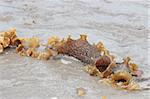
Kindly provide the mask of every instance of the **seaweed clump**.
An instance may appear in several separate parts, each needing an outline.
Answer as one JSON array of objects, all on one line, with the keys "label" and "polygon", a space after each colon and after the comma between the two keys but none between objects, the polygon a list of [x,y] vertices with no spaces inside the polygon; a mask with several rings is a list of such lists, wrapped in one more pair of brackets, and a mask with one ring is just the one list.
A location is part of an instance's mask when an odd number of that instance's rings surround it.
[{"label": "seaweed clump", "polygon": [[15,42],[17,37],[16,33],[16,29],[14,28],[11,29],[5,32],[1,32],[0,35],[0,53],[2,53],[5,49],[15,45]]},{"label": "seaweed clump", "polygon": [[[96,44],[90,44],[87,40],[87,35],[80,35],[80,38],[76,40],[72,39],[70,35],[67,39],[61,39],[55,36],[49,38],[47,44],[40,44],[40,41],[38,37],[24,38],[17,37],[16,33],[16,29],[10,29],[9,31],[3,32],[0,33],[0,53],[2,53],[6,48],[15,47],[16,51],[19,55],[26,56],[34,58],[41,60],[47,60],[59,54],[61,54],[71,56],[77,59],[86,64],[88,65],[86,66],[85,67],[85,71],[89,73],[92,76],[97,76],[104,79],[100,80],[106,84],[120,88],[130,90],[136,90],[140,89],[140,86],[136,83],[134,81],[133,77],[137,77],[142,75],[139,71],[138,66],[134,63],[133,63],[129,57],[123,59],[123,62],[116,62],[115,57],[109,53],[109,51],[105,48],[103,43],[101,42],[100,42]],[[40,47],[44,47],[44,50],[40,51],[39,52]]]}]

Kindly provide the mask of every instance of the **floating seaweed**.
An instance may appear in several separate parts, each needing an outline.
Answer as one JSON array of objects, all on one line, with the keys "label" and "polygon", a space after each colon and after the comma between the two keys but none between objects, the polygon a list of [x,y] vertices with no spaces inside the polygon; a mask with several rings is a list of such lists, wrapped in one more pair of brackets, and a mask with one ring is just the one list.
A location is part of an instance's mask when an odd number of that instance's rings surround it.
[{"label": "floating seaweed", "polygon": [[86,94],[86,90],[83,88],[77,88],[77,95],[80,96],[84,96]]},{"label": "floating seaweed", "polygon": [[136,76],[140,76],[140,73],[138,67],[135,63],[131,62],[131,59],[128,57],[123,60],[123,62],[119,63],[115,61],[115,57],[109,53],[109,51],[105,48],[103,43],[101,42],[91,45],[87,40],[87,36],[85,35],[80,35],[80,38],[76,40],[72,39],[70,35],[67,39],[61,39],[55,36],[49,38],[44,50],[45,51],[38,51],[38,48],[42,46],[42,43],[40,46],[40,43],[39,38],[35,37],[29,38],[23,38],[17,37],[16,33],[16,29],[11,29],[11,30],[4,32],[0,33],[0,53],[2,53],[5,49],[6,48],[11,47],[15,47],[16,51],[19,55],[26,56],[39,59],[42,60],[47,60],[59,54],[61,54],[71,56],[87,64],[87,66],[85,66],[85,71],[91,75],[92,76],[96,76],[102,78],[103,78],[102,82],[109,85],[114,86],[118,88],[130,90],[136,90],[140,89],[140,86],[136,83],[134,82],[133,77]]},{"label": "floating seaweed", "polygon": [[8,31],[4,32],[2,32],[0,34],[0,52],[1,54],[4,50],[4,49],[14,45],[14,42],[17,37],[16,34],[16,29],[13,28]]}]

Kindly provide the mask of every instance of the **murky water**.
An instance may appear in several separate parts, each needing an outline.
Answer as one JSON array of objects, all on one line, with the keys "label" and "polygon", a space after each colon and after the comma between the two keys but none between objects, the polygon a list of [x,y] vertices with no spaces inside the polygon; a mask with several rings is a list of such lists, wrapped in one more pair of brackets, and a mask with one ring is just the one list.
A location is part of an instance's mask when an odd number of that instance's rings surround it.
[{"label": "murky water", "polygon": [[[87,34],[91,43],[96,43],[100,41],[104,42],[105,46],[116,56],[117,56],[119,61],[122,57],[130,56],[135,61],[144,72],[144,77],[150,77],[150,73],[149,72],[150,68],[148,58],[149,55],[148,50],[149,47],[148,44],[149,39],[148,34],[148,4],[144,1],[139,2],[137,1],[117,1],[112,2],[112,0],[0,0],[0,30],[5,30],[11,27],[17,27],[17,35],[24,37],[29,37],[36,36],[40,37],[41,41],[44,43],[49,36],[56,35],[61,37],[65,37],[70,34],[71,34],[73,38],[78,38],[81,33]],[[57,97],[59,99],[100,99],[101,96],[105,96],[109,99],[134,99],[136,96],[136,99],[147,99],[150,97],[149,93],[150,91],[130,92],[116,90],[107,86],[98,83],[98,78],[92,77],[83,71],[83,64],[78,61],[66,58],[64,59],[73,62],[68,64],[63,64],[61,61],[62,57],[56,59],[52,59],[48,61],[41,61],[33,59],[26,57],[22,57],[16,54],[14,50],[7,50],[4,54],[0,55],[0,99],[49,99],[53,97]],[[86,90],[86,95],[83,97],[78,97],[76,94],[76,88],[80,87],[85,88]],[[150,83],[150,81],[147,81],[143,84],[146,85]]]}]

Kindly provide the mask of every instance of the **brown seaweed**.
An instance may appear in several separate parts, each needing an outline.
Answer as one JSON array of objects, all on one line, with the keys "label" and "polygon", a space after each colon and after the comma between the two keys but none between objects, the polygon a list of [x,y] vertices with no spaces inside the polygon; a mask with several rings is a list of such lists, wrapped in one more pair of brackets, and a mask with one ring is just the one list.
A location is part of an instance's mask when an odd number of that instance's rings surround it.
[{"label": "brown seaweed", "polygon": [[[96,67],[99,71],[99,72],[103,73],[102,76],[102,77],[106,77],[112,73],[111,68],[110,70],[110,66],[112,68],[113,66],[111,65],[113,61],[112,60],[110,56],[106,55],[101,55],[102,53],[102,51],[100,47],[103,47],[101,46],[97,47],[96,45],[92,45],[89,43],[88,43],[86,35],[82,35],[81,34],[80,39],[74,40],[69,37],[64,43],[59,46],[57,46],[57,50],[59,54],[63,54],[74,57],[85,63],[90,64],[96,66]],[[104,51],[104,46],[103,49]]]},{"label": "brown seaweed", "polygon": [[71,56],[79,60],[84,63],[88,64],[85,69],[89,74],[93,76],[97,76],[102,78],[106,78],[105,81],[111,85],[119,87],[125,89],[130,90],[139,89],[139,85],[133,81],[133,76],[139,76],[138,72],[139,72],[138,66],[134,63],[133,63],[129,57],[125,58],[122,63],[116,63],[115,58],[114,56],[109,53],[109,52],[104,46],[102,42],[100,42],[97,44],[90,44],[87,40],[87,36],[85,35],[80,35],[80,38],[76,40],[71,39],[70,35],[69,38],[60,40],[58,37],[49,37],[48,42],[45,47],[44,51],[39,52],[38,49],[41,45],[40,44],[39,38],[35,37],[29,38],[18,38],[16,34],[16,29],[11,29],[11,30],[4,32],[0,33],[0,52],[1,54],[4,50],[4,49],[8,47],[12,47],[12,46],[16,48],[16,52],[21,55],[39,59],[46,60],[51,59],[49,58],[57,55],[60,54]]},{"label": "brown seaweed", "polygon": [[89,64],[93,64],[95,63],[95,59],[99,58],[101,55],[101,54],[96,47],[96,46],[89,44],[83,37],[77,40],[74,40],[70,38],[66,39],[68,40],[60,46],[58,47],[57,48],[58,53],[62,54],[66,54],[67,55],[72,56],[80,60],[85,63]]},{"label": "brown seaweed", "polygon": [[1,54],[4,50],[4,49],[14,45],[14,42],[17,37],[16,33],[16,29],[14,28],[11,29],[5,32],[1,32],[0,35],[0,52]]}]

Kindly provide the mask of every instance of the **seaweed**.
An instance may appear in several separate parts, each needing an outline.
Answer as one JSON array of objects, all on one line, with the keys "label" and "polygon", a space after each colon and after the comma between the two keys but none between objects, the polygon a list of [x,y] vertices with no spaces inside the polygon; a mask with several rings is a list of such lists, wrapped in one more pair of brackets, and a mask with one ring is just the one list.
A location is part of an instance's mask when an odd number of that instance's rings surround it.
[{"label": "seaweed", "polygon": [[[16,29],[11,29],[8,31],[0,33],[0,53],[1,53],[7,48],[16,48],[16,53],[20,54],[18,55],[26,56],[34,58],[41,60],[47,60],[60,54],[71,56],[79,60],[85,64],[87,64],[87,66],[85,66],[85,71],[91,75],[92,76],[97,76],[101,78],[103,78],[102,82],[116,87],[119,88],[130,90],[136,90],[140,89],[140,86],[133,80],[133,76],[141,76],[140,72],[137,65],[130,60],[132,59],[128,57],[123,59],[123,62],[120,63],[116,62],[115,57],[109,53],[109,51],[105,48],[103,43],[101,42],[96,43],[98,44],[90,44],[87,40],[87,35],[80,35],[80,38],[76,40],[72,39],[70,35],[67,39],[61,39],[55,36],[49,38],[47,44],[40,44],[40,41],[38,37],[24,38],[17,37],[16,33]],[[41,51],[37,50],[41,47],[46,47]]]}]

